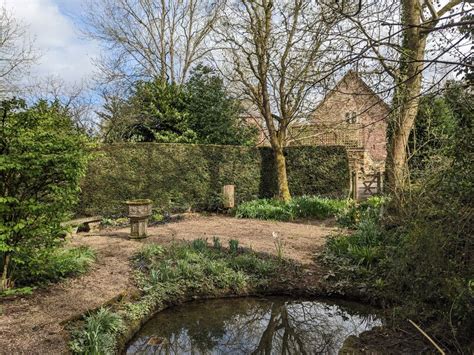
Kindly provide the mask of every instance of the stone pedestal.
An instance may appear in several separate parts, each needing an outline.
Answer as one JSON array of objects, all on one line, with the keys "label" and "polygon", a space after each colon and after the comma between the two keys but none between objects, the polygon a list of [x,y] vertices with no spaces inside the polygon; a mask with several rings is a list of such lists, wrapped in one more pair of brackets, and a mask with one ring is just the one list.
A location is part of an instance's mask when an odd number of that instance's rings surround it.
[{"label": "stone pedestal", "polygon": [[131,224],[131,229],[130,238],[143,238],[147,237],[147,231],[148,219],[152,213],[152,201],[147,199],[141,200],[132,200],[125,202],[128,206],[129,210],[129,216]]},{"label": "stone pedestal", "polygon": [[131,219],[130,217],[131,227],[130,238],[143,238],[147,237],[147,230],[148,218],[142,219],[144,218],[138,218],[132,217]]}]

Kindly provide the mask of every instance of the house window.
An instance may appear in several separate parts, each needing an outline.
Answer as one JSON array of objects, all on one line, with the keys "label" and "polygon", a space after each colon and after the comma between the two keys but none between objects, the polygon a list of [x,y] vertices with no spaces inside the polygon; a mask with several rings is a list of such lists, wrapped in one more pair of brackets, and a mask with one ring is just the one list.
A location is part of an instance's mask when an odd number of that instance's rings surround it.
[{"label": "house window", "polygon": [[351,112],[347,112],[345,113],[345,117],[346,123],[350,124],[354,124],[358,123],[358,118],[356,112],[352,111]]}]

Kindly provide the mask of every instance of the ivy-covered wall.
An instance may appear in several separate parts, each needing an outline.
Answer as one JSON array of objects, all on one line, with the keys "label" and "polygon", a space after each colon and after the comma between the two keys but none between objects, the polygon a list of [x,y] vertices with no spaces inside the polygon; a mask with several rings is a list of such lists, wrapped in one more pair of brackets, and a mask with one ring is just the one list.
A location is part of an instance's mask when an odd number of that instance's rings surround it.
[{"label": "ivy-covered wall", "polygon": [[[151,198],[154,202],[154,206],[167,210],[215,210],[220,207],[222,186],[226,184],[236,184],[236,203],[261,197],[273,197],[276,193],[276,180],[272,167],[274,163],[271,148],[263,148],[228,146],[181,144],[133,143],[103,145],[94,153],[94,157],[89,164],[88,172],[82,183],[81,199],[77,211],[77,215],[117,215],[125,212],[124,200],[135,198]],[[293,195],[311,194],[332,195],[342,195],[346,193],[349,185],[349,176],[346,150],[342,147],[291,147],[286,150],[290,189]]]}]

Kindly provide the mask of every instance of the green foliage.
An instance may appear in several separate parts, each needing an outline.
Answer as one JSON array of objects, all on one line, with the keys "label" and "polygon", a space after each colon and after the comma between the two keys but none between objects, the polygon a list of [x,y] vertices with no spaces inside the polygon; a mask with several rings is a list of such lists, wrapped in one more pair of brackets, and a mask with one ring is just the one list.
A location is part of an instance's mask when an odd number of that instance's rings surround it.
[{"label": "green foliage", "polygon": [[344,208],[342,208],[336,216],[337,221],[341,226],[351,228],[357,228],[361,220],[367,215],[380,215],[383,205],[387,203],[388,198],[381,196],[370,196],[369,198],[359,203],[352,200],[349,200]]},{"label": "green foliage", "polygon": [[241,218],[252,218],[270,220],[290,221],[299,218],[308,218],[323,219],[332,217],[345,208],[347,201],[313,196],[296,197],[287,203],[274,199],[263,199],[246,202],[239,205],[236,210],[236,217]]},{"label": "green foliage", "polygon": [[21,99],[0,102],[0,114],[2,118],[0,125],[0,213],[2,217],[0,227],[0,255],[7,267],[7,275],[3,275],[3,287],[8,287],[10,270],[26,262],[23,257],[34,258],[33,254],[42,252],[57,245],[63,229],[60,225],[76,201],[79,190],[79,180],[85,173],[87,154],[86,150],[87,138],[77,130],[66,110],[57,103],[49,104],[43,100],[28,108]]},{"label": "green foliage", "polygon": [[[221,196],[222,186],[228,184],[236,184],[236,204],[274,194],[273,186],[268,174],[269,170],[268,166],[272,161],[266,153],[270,148],[182,144],[128,143],[103,146],[95,155],[95,159],[90,162],[88,172],[81,185],[82,189],[81,201],[77,213],[83,215],[125,215],[125,200],[139,198],[151,198],[161,210],[185,211],[189,209],[204,210],[217,210],[221,205]],[[289,158],[287,161],[290,185],[294,186],[293,196],[297,196],[303,188],[303,181],[308,181],[306,175],[311,168],[312,176],[319,176],[318,182],[303,189],[319,194],[343,195],[348,184],[347,161],[346,152],[338,147],[334,150],[330,147],[287,147],[288,156],[298,156],[298,152],[303,151],[308,163],[312,164],[318,161],[318,165],[308,165],[307,169],[302,168],[303,163],[298,157],[296,166]],[[324,175],[323,173],[338,164],[346,167],[341,172]]]},{"label": "green foliage", "polygon": [[111,141],[119,140],[138,142],[159,142],[192,143],[197,141],[196,134],[190,129],[187,121],[186,102],[186,97],[182,87],[176,84],[169,84],[158,80],[147,82],[140,81],[136,83],[132,94],[128,100],[115,100],[112,106],[105,106],[107,113],[102,114],[109,124],[106,140]]},{"label": "green foliage", "polygon": [[191,296],[205,296],[245,292],[249,289],[257,290],[263,288],[285,268],[287,264],[269,257],[264,257],[249,251],[243,251],[237,254],[209,246],[205,239],[197,239],[188,243],[175,244],[165,249],[159,245],[151,244],[144,246],[142,250],[134,256],[133,261],[136,282],[142,294],[138,301],[119,306],[115,313],[101,309],[98,313],[88,316],[82,328],[73,332],[73,340],[70,344],[73,353],[89,353],[98,354],[117,352],[116,341],[122,331],[121,325],[133,321],[138,321],[149,315],[159,307],[168,304],[174,304]]},{"label": "green foliage", "polygon": [[294,218],[288,204],[275,199],[260,199],[239,204],[236,210],[236,214],[235,214],[237,218],[252,218],[263,219],[267,220],[270,219],[286,221],[291,220]]},{"label": "green foliage", "polygon": [[16,262],[12,266],[12,276],[15,280],[15,284],[19,286],[30,285],[37,285],[49,282],[55,282],[67,277],[79,275],[86,272],[95,260],[95,253],[91,248],[84,246],[69,249],[63,248],[44,248],[31,252],[23,254],[19,253],[17,258],[21,263]]},{"label": "green foliage", "polygon": [[211,68],[199,64],[193,71],[187,83],[182,85],[174,83],[164,82],[158,79],[153,81],[140,81],[135,84],[133,92],[128,99],[109,98],[101,115],[106,125],[104,133],[106,142],[128,141],[138,142],[221,144],[242,145],[254,143],[256,136],[256,130],[249,127],[239,119],[240,108],[237,100],[230,97],[224,85],[222,78]]},{"label": "green foliage", "polygon": [[205,239],[195,239],[191,243],[176,245],[165,250],[146,248],[136,257],[135,262],[142,272],[138,279],[140,287],[148,293],[155,293],[159,294],[165,290],[176,290],[176,285],[184,291],[192,289],[193,294],[212,294],[221,290],[231,290],[238,291],[246,288],[253,282],[262,282],[276,271],[278,264],[270,259],[263,259],[251,252],[237,253],[238,247],[238,241],[230,240],[230,255],[223,250],[210,247]]},{"label": "green foliage", "polygon": [[194,250],[202,252],[202,251],[206,250],[208,246],[207,239],[205,239],[199,238],[201,239],[196,239],[192,241],[192,246]]},{"label": "green foliage", "polygon": [[158,223],[164,221],[165,218],[164,215],[158,212],[154,211],[151,217],[150,218],[150,222],[153,223]]},{"label": "green foliage", "polygon": [[[124,226],[129,224],[129,218],[125,217],[120,217],[118,218],[103,218],[100,223],[101,223],[102,226],[107,227],[111,226],[115,227],[120,226]],[[154,222],[155,215],[154,214],[151,218],[152,222]]]},{"label": "green foliage", "polygon": [[236,145],[254,145],[257,133],[255,128],[242,121],[239,116],[241,109],[238,101],[231,98],[227,91],[222,79],[214,69],[199,64],[192,72],[190,77],[185,86],[185,90],[187,95],[187,104],[186,109],[188,113],[188,121],[191,128],[197,135],[197,139],[198,143],[211,144]]},{"label": "green foliage", "polygon": [[437,164],[424,164],[415,176],[414,182],[401,200],[403,204],[401,209],[395,209],[387,201],[382,219],[378,219],[379,213],[372,207],[360,213],[360,222],[351,224],[357,228],[353,235],[336,237],[329,240],[323,258],[332,271],[328,278],[338,285],[344,284],[365,289],[368,294],[394,306],[393,313],[395,320],[403,321],[409,318],[423,324],[425,330],[442,346],[453,352],[469,352],[474,326],[474,307],[472,291],[472,282],[474,275],[472,264],[474,213],[473,199],[474,187],[472,176],[472,164],[474,157],[472,91],[452,83],[445,92],[444,99],[453,115],[455,125],[448,138],[438,141],[440,146],[433,145],[428,157],[437,159]]},{"label": "green foliage", "polygon": [[33,287],[21,287],[19,288],[7,289],[1,292],[0,293],[0,297],[17,296],[27,296],[33,294],[33,292],[35,288]]},{"label": "green foliage", "polygon": [[115,347],[115,336],[124,327],[120,316],[105,308],[101,308],[97,312],[86,317],[85,322],[85,326],[80,331],[76,331],[73,335],[74,339],[70,344],[70,347],[73,352],[79,354],[91,354],[95,355],[104,354],[109,354],[114,353]]},{"label": "green foliage", "polygon": [[383,235],[379,223],[379,213],[373,213],[373,210],[367,209],[362,213],[355,232],[349,235],[340,235],[329,238],[326,245],[327,252],[341,258],[345,258],[349,259],[358,265],[363,265],[366,267],[370,267],[378,261],[378,250],[383,241]]},{"label": "green foliage", "polygon": [[222,247],[222,244],[219,237],[215,236],[213,238],[213,246],[215,249],[219,249],[219,251]]},{"label": "green foliage", "polygon": [[232,254],[237,254],[239,250],[239,241],[234,239],[230,239],[232,240],[229,240],[229,249]]},{"label": "green foliage", "polygon": [[421,172],[432,164],[436,164],[439,156],[445,154],[444,149],[448,145],[448,141],[453,134],[456,124],[453,111],[446,97],[438,94],[427,94],[420,99],[419,110],[415,122],[415,126],[410,135],[409,142],[409,149],[413,155],[409,162],[412,174]]}]

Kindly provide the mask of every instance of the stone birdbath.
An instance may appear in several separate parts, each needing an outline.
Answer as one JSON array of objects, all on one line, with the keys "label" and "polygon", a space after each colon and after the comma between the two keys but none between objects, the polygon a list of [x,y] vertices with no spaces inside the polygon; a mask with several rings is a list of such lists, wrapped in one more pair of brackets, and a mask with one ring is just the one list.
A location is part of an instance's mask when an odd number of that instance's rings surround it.
[{"label": "stone birdbath", "polygon": [[148,219],[152,214],[152,200],[146,199],[138,199],[134,200],[125,201],[128,206],[128,216],[130,219],[131,225],[131,229],[130,238],[143,238],[147,237],[147,229]]}]

